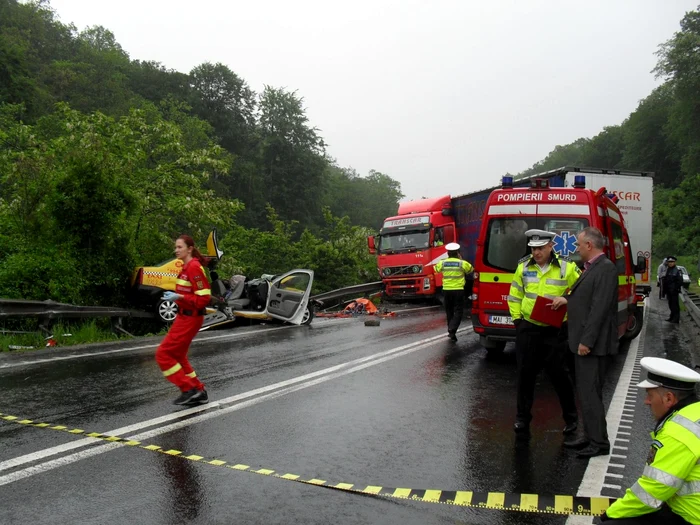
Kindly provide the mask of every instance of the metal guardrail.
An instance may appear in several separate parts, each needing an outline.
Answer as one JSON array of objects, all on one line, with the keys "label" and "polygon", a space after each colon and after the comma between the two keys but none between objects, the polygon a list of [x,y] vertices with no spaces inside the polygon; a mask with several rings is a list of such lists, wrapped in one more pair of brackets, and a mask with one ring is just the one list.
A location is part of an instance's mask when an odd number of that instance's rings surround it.
[{"label": "metal guardrail", "polygon": [[380,291],[383,289],[383,284],[382,280],[377,282],[367,283],[343,288],[323,293],[310,297],[310,301],[317,301],[322,303],[325,301],[329,301],[334,299],[338,299],[343,297]]},{"label": "metal guardrail", "polygon": [[691,316],[699,329],[700,327],[700,295],[683,289],[681,295],[681,297],[685,305],[686,309]]},{"label": "metal guardrail", "polygon": [[39,330],[50,334],[50,324],[57,319],[79,319],[107,317],[112,319],[113,330],[129,334],[121,326],[121,319],[126,318],[153,318],[154,314],[144,311],[110,307],[90,306],[80,306],[55,302],[51,300],[41,301],[35,301],[8,299],[0,299],[0,320],[12,318],[35,318],[39,320]]}]

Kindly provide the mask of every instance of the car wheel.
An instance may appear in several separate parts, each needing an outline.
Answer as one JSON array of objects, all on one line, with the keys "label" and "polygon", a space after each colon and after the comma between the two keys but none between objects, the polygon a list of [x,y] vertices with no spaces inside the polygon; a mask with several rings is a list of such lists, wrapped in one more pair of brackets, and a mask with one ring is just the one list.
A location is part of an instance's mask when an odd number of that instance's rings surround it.
[{"label": "car wheel", "polygon": [[161,300],[156,307],[156,314],[159,320],[164,323],[169,324],[174,321],[178,311],[178,307],[175,301],[170,300]]},{"label": "car wheel", "polygon": [[312,321],[314,317],[314,314],[313,307],[309,306],[307,306],[306,310],[302,319],[302,325],[309,325]]}]

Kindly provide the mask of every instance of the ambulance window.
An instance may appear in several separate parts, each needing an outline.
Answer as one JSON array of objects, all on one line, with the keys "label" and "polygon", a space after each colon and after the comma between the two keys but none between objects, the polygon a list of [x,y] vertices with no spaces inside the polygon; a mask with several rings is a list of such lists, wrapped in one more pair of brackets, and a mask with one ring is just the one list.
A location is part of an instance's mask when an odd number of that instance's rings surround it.
[{"label": "ambulance window", "polygon": [[488,236],[486,240],[485,263],[492,267],[509,272],[514,272],[520,259],[529,253],[525,232],[532,228],[536,228],[536,217],[521,218],[504,218],[492,219],[490,222]]},{"label": "ambulance window", "polygon": [[623,231],[621,225],[611,220],[610,222],[613,239],[613,243],[614,261],[619,275],[626,275],[626,252],[624,242]]},{"label": "ambulance window", "polygon": [[557,234],[554,244],[554,251],[559,255],[567,257],[568,259],[581,265],[581,259],[578,251],[577,236],[583,229],[589,225],[588,220],[580,218],[545,218],[541,228],[547,231],[550,231]]},{"label": "ambulance window", "polygon": [[528,247],[525,232],[530,229],[543,229],[557,234],[554,243],[554,249],[557,254],[565,256],[573,262],[580,263],[580,257],[576,240],[576,236],[581,230],[589,225],[588,220],[581,218],[527,217],[514,217],[492,219],[489,224],[489,230],[485,245],[485,258],[484,263],[489,266],[509,272],[514,272],[520,259],[532,252]]}]

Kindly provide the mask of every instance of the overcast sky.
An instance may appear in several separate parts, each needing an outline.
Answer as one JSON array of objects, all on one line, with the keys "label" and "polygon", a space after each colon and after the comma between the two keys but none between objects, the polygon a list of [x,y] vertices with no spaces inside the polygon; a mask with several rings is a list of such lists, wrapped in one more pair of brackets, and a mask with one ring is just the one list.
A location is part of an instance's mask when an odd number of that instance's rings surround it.
[{"label": "overcast sky", "polygon": [[407,198],[465,193],[497,184],[505,172],[518,173],[544,158],[554,146],[599,133],[604,126],[620,124],[660,82],[652,75],[658,45],[672,37],[684,13],[697,8],[698,0],[520,0],[439,0],[428,1],[400,0],[261,0],[254,2],[219,0],[121,0],[112,3],[93,0],[50,0],[63,23],[74,23],[79,30],[96,24],[109,28],[132,59],[153,60],[185,73],[204,61],[225,63],[258,92],[265,84],[297,91],[304,98],[308,117],[328,144],[328,152],[341,166],[354,168],[363,176],[372,168],[398,179]]}]

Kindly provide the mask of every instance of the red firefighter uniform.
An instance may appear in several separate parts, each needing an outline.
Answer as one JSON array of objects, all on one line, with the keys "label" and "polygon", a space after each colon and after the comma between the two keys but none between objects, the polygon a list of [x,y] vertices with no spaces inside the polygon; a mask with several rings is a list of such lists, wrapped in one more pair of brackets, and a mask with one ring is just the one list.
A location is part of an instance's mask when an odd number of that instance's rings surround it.
[{"label": "red firefighter uniform", "polygon": [[182,299],[177,301],[178,313],[174,322],[166,336],[156,351],[156,360],[165,377],[184,392],[194,389],[203,390],[204,386],[198,379],[195,372],[189,362],[187,356],[190,344],[202,325],[204,316],[211,297],[211,288],[201,263],[197,258],[192,258],[182,269],[177,279],[175,292],[181,295]]}]

